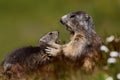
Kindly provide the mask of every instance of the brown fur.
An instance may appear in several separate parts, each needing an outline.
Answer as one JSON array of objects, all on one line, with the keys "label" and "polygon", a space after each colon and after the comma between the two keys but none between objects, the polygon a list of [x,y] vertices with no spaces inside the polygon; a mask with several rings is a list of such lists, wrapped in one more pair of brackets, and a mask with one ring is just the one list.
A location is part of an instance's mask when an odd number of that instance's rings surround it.
[{"label": "brown fur", "polygon": [[48,46],[47,53],[54,55],[53,56],[61,55],[59,54],[64,55],[63,58],[68,61],[72,62],[73,66],[80,68],[88,72],[88,71],[92,71],[96,65],[97,62],[99,62],[102,56],[101,55],[100,49],[99,49],[102,44],[101,38],[98,36],[94,29],[93,24],[92,17],[90,16],[86,13],[82,11],[76,11],[78,12],[73,12],[66,15],[61,18],[61,23],[65,25],[66,25],[67,30],[70,32],[72,37],[69,39],[71,39],[69,43],[66,44],[61,46],[61,45],[53,43],[48,43],[51,45],[55,47],[56,47],[56,49],[52,48],[49,48]]}]

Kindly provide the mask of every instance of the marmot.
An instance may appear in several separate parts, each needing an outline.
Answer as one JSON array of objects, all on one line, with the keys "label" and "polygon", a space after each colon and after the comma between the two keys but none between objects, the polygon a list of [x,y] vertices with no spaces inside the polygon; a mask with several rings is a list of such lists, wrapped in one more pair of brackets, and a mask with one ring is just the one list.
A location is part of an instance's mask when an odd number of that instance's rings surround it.
[{"label": "marmot", "polygon": [[2,63],[3,69],[3,80],[26,80],[27,74],[29,74],[31,71],[33,76],[34,74],[33,75],[34,71],[36,75],[38,71],[39,73],[39,69],[43,66],[52,61],[52,59],[51,55],[46,53],[45,50],[46,47],[49,46],[51,46],[46,43],[51,42],[57,43],[58,42],[58,38],[59,34],[57,31],[52,31],[54,32],[50,32],[46,34],[42,37],[40,38],[39,43],[41,45],[37,46],[29,46],[21,48],[19,48],[15,50],[6,56]]},{"label": "marmot", "polygon": [[70,42],[64,45],[60,45],[55,43],[48,43],[52,46],[57,47],[55,48],[48,47],[48,49],[46,49],[47,53],[52,54],[54,56],[60,55],[60,53],[64,57],[70,61],[76,66],[80,67],[86,71],[92,71],[94,69],[95,65],[102,57],[102,55],[100,49],[101,44],[102,46],[102,41],[101,39],[96,32],[94,28],[93,20],[92,17],[85,12],[83,11],[75,11],[77,12],[73,12],[69,13],[61,18],[60,22],[64,25],[65,25],[67,30],[69,31],[71,36],[70,41]]}]

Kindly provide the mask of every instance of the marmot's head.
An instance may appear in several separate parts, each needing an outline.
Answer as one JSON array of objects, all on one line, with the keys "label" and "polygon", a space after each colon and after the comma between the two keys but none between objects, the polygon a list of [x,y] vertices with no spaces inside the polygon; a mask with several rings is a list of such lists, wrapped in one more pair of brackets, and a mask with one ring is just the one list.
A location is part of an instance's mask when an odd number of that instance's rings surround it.
[{"label": "marmot's head", "polygon": [[66,25],[67,30],[71,32],[72,33],[79,32],[77,31],[81,32],[79,31],[85,31],[85,32],[90,30],[93,29],[93,22],[92,17],[83,11],[75,11],[77,12],[72,12],[65,15],[61,18],[60,22],[65,25]]},{"label": "marmot's head", "polygon": [[58,43],[59,41],[58,37],[59,39],[59,32],[57,31],[51,31],[53,32],[49,32],[45,34],[45,35],[40,38],[39,43],[40,44],[45,43],[46,44],[50,42],[53,42]]}]

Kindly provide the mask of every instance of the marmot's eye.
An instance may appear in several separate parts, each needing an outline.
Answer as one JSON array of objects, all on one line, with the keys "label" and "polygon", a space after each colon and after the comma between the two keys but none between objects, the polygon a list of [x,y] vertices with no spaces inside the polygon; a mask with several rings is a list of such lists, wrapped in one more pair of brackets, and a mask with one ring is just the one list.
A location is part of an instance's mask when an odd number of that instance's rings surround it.
[{"label": "marmot's eye", "polygon": [[50,32],[49,35],[52,35],[52,32]]},{"label": "marmot's eye", "polygon": [[71,15],[70,18],[73,18],[77,15]]}]

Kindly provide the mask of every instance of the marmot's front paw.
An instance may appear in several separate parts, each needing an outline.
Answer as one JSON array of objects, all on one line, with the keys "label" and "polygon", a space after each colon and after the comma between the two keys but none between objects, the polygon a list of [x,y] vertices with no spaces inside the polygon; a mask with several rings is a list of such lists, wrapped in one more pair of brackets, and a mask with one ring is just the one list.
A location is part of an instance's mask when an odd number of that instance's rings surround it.
[{"label": "marmot's front paw", "polygon": [[50,42],[46,43],[52,46],[52,45],[56,43],[52,41],[48,41]]},{"label": "marmot's front paw", "polygon": [[60,52],[59,49],[57,49],[50,47],[48,47],[45,49],[46,53],[47,53],[53,56],[58,56],[56,55]]}]

